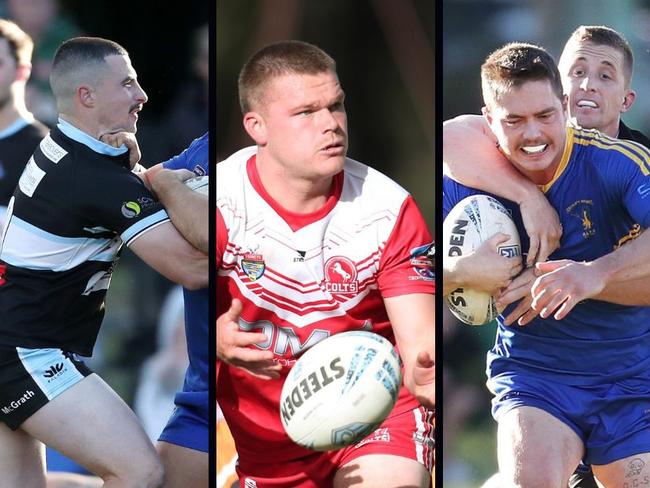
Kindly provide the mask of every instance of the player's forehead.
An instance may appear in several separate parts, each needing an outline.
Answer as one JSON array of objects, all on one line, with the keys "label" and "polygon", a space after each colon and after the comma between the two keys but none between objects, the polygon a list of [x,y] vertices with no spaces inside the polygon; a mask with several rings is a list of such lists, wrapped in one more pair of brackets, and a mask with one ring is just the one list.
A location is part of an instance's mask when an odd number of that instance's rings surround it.
[{"label": "player's forehead", "polygon": [[549,80],[533,80],[524,82],[520,85],[503,88],[497,96],[495,96],[492,102],[492,110],[496,116],[505,118],[527,116],[544,113],[562,108],[562,102],[555,93]]},{"label": "player's forehead", "polygon": [[568,44],[562,54],[560,64],[565,70],[577,64],[592,64],[598,66],[607,67],[619,71],[623,71],[624,54],[619,50],[612,46],[585,41],[576,41]]},{"label": "player's forehead", "polygon": [[329,103],[344,96],[337,74],[331,71],[325,71],[313,74],[289,73],[278,75],[267,82],[261,94],[262,102],[271,103],[280,103],[296,106]]},{"label": "player's forehead", "polygon": [[109,55],[104,58],[104,60],[109,69],[110,73],[116,77],[121,79],[130,78],[135,79],[137,78],[137,74],[128,55]]}]

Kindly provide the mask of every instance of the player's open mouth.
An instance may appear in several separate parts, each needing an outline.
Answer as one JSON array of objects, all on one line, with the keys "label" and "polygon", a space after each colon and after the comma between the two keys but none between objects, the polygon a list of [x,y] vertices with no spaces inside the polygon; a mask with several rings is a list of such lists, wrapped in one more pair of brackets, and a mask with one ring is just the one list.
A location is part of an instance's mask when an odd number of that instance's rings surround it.
[{"label": "player's open mouth", "polygon": [[138,117],[138,113],[142,110],[142,106],[140,105],[139,105],[131,109],[131,111],[129,113],[137,119]]},{"label": "player's open mouth", "polygon": [[591,100],[580,100],[575,104],[580,108],[598,108],[598,104],[595,102]]},{"label": "player's open mouth", "polygon": [[521,147],[521,150],[525,153],[529,155],[534,155],[541,154],[548,146],[548,144],[542,144],[544,145],[528,146]]}]

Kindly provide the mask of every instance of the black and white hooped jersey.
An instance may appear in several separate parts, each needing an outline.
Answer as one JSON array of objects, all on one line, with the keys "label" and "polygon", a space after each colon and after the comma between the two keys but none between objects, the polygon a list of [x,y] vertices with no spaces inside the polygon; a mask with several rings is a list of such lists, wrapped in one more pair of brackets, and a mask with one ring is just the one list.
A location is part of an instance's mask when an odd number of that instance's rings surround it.
[{"label": "black and white hooped jersey", "polygon": [[61,119],[58,125],[43,139],[25,167],[9,206],[7,224],[3,233],[0,255],[0,346],[54,347],[86,356],[91,354],[104,313],[105,296],[123,243],[129,244],[144,232],[168,219],[166,212],[137,176],[130,171],[126,149],[109,147]]}]

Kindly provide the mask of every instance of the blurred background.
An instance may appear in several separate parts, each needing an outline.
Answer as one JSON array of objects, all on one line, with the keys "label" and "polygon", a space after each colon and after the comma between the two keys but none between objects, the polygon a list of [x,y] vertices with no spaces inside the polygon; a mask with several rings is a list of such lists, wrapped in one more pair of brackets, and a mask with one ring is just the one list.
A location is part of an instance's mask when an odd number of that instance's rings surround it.
[{"label": "blurred background", "polygon": [[317,44],[337,61],[338,73],[346,96],[350,141],[348,155],[385,173],[413,194],[433,233],[434,197],[434,175],[433,158],[434,136],[434,62],[433,58],[434,4],[431,0],[375,0],[314,2],[295,0],[240,0],[217,2],[217,123],[216,130],[218,159],[223,159],[236,150],[253,143],[243,130],[237,95],[237,79],[239,71],[247,59],[262,46],[282,39],[297,39]]},{"label": "blurred background", "polygon": [[[480,113],[482,102],[480,90],[480,65],[490,52],[510,41],[524,41],[539,44],[546,48],[557,61],[565,42],[573,31],[581,24],[606,25],[622,33],[631,44],[635,59],[632,87],[638,93],[634,106],[622,117],[626,124],[647,134],[650,130],[650,95],[646,88],[650,82],[650,0],[611,1],[607,0],[443,0],[443,104],[438,109],[443,120],[465,113]],[[485,386],[485,352],[493,345],[495,330],[494,324],[477,327],[462,324],[453,319],[445,306],[444,327],[444,488],[466,488],[480,486],[496,469],[496,425],[490,414],[490,395]]]},{"label": "blurred background", "polygon": [[[31,36],[35,44],[32,73],[26,96],[27,106],[37,118],[50,127],[56,124],[56,110],[48,82],[51,61],[55,51],[64,40],[79,35],[106,37],[120,43],[128,50],[141,85],[150,97],[140,116],[138,136],[142,152],[142,163],[149,167],[180,152],[195,138],[201,136],[208,128],[207,80],[208,74],[208,0],[186,0],[181,8],[165,9],[155,1],[96,0],[89,2],[78,0],[0,0],[0,16],[14,21]],[[107,297],[107,311],[93,357],[86,362],[107,381],[137,411],[153,441],[157,437],[173,408],[173,394],[181,385],[187,361],[184,342],[182,297],[172,284],[146,266],[129,249],[124,248]],[[48,451],[48,467],[52,470],[76,470],[76,467],[54,453]]]}]

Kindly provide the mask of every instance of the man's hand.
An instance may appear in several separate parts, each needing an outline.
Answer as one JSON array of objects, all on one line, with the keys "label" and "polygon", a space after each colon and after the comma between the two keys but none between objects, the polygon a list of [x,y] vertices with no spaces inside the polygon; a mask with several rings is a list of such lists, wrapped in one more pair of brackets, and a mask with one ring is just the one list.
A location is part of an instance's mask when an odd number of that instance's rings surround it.
[{"label": "man's hand", "polygon": [[477,290],[488,292],[490,295],[494,295],[503,288],[508,286],[512,278],[518,274],[522,268],[521,258],[519,256],[513,257],[507,257],[500,255],[497,251],[499,245],[509,240],[510,236],[503,233],[497,233],[478,247],[474,253],[458,259],[457,270],[451,273],[454,277],[445,275],[445,279],[449,278],[463,286]]},{"label": "man's hand", "polygon": [[542,318],[546,318],[555,312],[554,318],[559,321],[570,312],[576,304],[583,300],[597,296],[604,289],[606,284],[603,275],[589,262],[577,262],[569,260],[562,260],[539,263],[535,266],[543,275],[536,280],[532,288],[532,308],[538,312]]},{"label": "man's hand", "polygon": [[499,294],[497,301],[497,308],[502,311],[506,306],[519,300],[522,300],[515,308],[504,320],[504,325],[511,325],[516,320],[520,326],[528,324],[534,317],[538,315],[538,312],[531,308],[532,301],[531,288],[536,279],[541,273],[535,268],[527,268],[517,277]]},{"label": "man's hand", "polygon": [[424,406],[431,409],[435,408],[435,363],[427,351],[420,351],[417,356],[417,359],[413,369],[413,375],[414,395],[419,402]]},{"label": "man's hand", "polygon": [[129,160],[131,169],[133,170],[141,158],[141,152],[136,138],[134,133],[121,131],[121,132],[102,134],[99,139],[101,141],[111,146],[118,148],[123,145],[126,146],[129,152]]},{"label": "man's hand", "polygon": [[217,328],[217,357],[226,363],[246,371],[257,378],[266,379],[273,379],[278,378],[281,365],[273,360],[273,352],[249,348],[254,344],[263,342],[268,339],[265,334],[261,333],[241,331],[239,327],[239,316],[242,310],[241,300],[233,299],[228,311],[218,317],[216,324]]},{"label": "man's hand", "polygon": [[552,252],[559,247],[562,230],[558,215],[541,191],[536,190],[520,202],[520,209],[524,225],[530,241],[529,250],[527,260],[527,266],[532,266],[537,262],[541,262],[546,261]]}]

